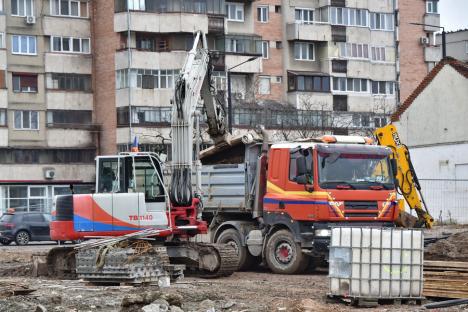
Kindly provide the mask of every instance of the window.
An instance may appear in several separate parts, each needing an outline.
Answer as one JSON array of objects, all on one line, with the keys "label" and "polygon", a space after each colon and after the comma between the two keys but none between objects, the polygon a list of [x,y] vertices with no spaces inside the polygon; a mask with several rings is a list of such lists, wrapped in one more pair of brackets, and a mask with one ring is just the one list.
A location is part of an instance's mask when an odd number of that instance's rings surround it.
[{"label": "window", "polygon": [[371,29],[374,30],[380,30],[393,31],[394,27],[394,25],[393,14],[375,13],[371,13],[370,16],[370,21]]},{"label": "window", "polygon": [[[4,33],[0,33],[0,49],[1,49],[5,48],[4,35]],[[0,4],[1,2],[1,0],[0,0]]]},{"label": "window", "polygon": [[271,78],[268,76],[260,76],[259,79],[259,94],[266,95],[270,94],[271,90],[270,91],[270,86]]},{"label": "window", "polygon": [[339,45],[340,57],[347,58],[359,58],[368,59],[369,57],[369,48],[368,44],[349,43],[345,42],[340,42]]},{"label": "window", "polygon": [[7,117],[7,113],[6,109],[0,109],[0,126],[7,126],[7,122],[6,122],[7,120],[6,115]]},{"label": "window", "polygon": [[116,71],[116,89],[122,89],[127,88],[129,87],[128,74],[128,69],[122,69]]},{"label": "window", "polygon": [[311,9],[306,9],[296,8],[295,11],[295,22],[301,24],[309,24],[313,23],[314,19],[314,11]]},{"label": "window", "polygon": [[295,75],[293,76],[289,76],[288,81],[288,85],[289,83],[288,89],[292,91],[297,91],[320,92],[330,92],[330,77],[326,76],[311,76]]},{"label": "window", "polygon": [[15,129],[30,130],[38,130],[39,128],[39,113],[36,111],[15,111],[14,114],[14,125]]},{"label": "window", "polygon": [[137,33],[136,36],[136,48],[142,50],[146,50],[154,52],[164,51],[168,51],[169,49],[168,38],[154,36],[146,33]]},{"label": "window", "polygon": [[268,59],[269,57],[269,41],[262,41],[261,48],[262,46],[262,56],[264,59]]},{"label": "window", "polygon": [[62,37],[51,37],[51,51],[56,52],[80,53],[90,53],[90,38],[84,38]]},{"label": "window", "polygon": [[240,3],[230,3],[226,2],[226,6],[227,20],[230,21],[243,22],[244,20],[244,4]]},{"label": "window", "polygon": [[[289,180],[292,181],[296,181],[297,176],[296,159],[303,155],[298,151],[291,154],[290,154],[289,175]],[[310,179],[312,179],[313,175],[313,163],[312,154],[311,150],[306,150],[307,153],[304,155],[306,159],[306,169]],[[308,183],[313,185],[313,181],[309,180]]]},{"label": "window", "polygon": [[[276,41],[276,49],[282,49],[282,42],[280,41]],[[467,54],[468,52],[468,48],[467,49]],[[468,44],[468,42],[466,43]],[[466,46],[468,47],[468,45]]]},{"label": "window", "polygon": [[33,93],[37,92],[37,83],[38,77],[37,75],[29,74],[12,74],[12,78],[13,92],[20,93],[18,92],[27,93]]},{"label": "window", "polygon": [[87,92],[91,91],[91,75],[79,74],[56,73],[52,73],[47,80],[47,88],[50,89],[60,90],[75,91],[83,91]]},{"label": "window", "polygon": [[369,115],[355,114],[353,116],[353,125],[356,127],[361,127],[366,128],[370,127],[370,117]]},{"label": "window", "polygon": [[393,82],[385,81],[373,81],[372,84],[372,94],[379,95],[393,95],[394,93],[394,84]]},{"label": "window", "polygon": [[296,42],[294,45],[294,51],[295,59],[298,60],[304,60],[313,61],[314,59],[314,44],[312,43],[300,42]]},{"label": "window", "polygon": [[426,13],[429,13],[438,14],[438,0],[426,0]]},{"label": "window", "polygon": [[31,55],[37,55],[36,44],[36,36],[16,35],[12,35],[12,53],[14,54]]},{"label": "window", "polygon": [[381,62],[385,62],[386,60],[386,56],[385,47],[371,47],[371,56],[373,61]]},{"label": "window", "polygon": [[33,16],[34,14],[33,0],[11,0],[11,14],[14,16]]},{"label": "window", "polygon": [[331,24],[336,25],[352,26],[356,26],[367,27],[368,25],[368,11],[363,9],[345,8],[330,7],[330,18]]},{"label": "window", "polygon": [[128,8],[129,10],[140,11],[145,11],[145,0],[127,0],[128,2]]},{"label": "window", "polygon": [[269,19],[269,7],[267,6],[260,6],[258,7],[257,8],[257,19],[258,21],[263,23],[267,23]]},{"label": "window", "polygon": [[374,127],[376,128],[385,127],[383,126],[387,125],[387,117],[383,116],[376,116],[378,117],[374,117]]},{"label": "window", "polygon": [[[161,125],[169,125],[171,121],[172,107],[132,107],[132,124]],[[117,109],[117,125],[129,125],[129,111],[128,107],[122,107]]]},{"label": "window", "polygon": [[368,92],[368,80],[366,79],[355,78],[337,77],[333,77],[333,91],[348,92],[355,92],[364,93]]},{"label": "window", "polygon": [[281,13],[281,5],[275,5],[275,13]]},{"label": "window", "polygon": [[50,9],[51,15],[62,16],[81,17],[85,18],[88,17],[88,1],[68,0],[50,0]]},{"label": "window", "polygon": [[47,112],[47,126],[68,125],[78,125],[76,124],[88,125],[92,123],[92,112],[83,110],[51,110]]}]

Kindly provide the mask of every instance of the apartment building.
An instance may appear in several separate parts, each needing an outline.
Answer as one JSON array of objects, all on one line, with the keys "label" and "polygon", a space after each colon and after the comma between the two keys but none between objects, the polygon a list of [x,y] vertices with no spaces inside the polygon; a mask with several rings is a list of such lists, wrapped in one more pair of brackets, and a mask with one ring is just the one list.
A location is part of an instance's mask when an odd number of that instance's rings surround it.
[{"label": "apartment building", "polygon": [[94,160],[97,144],[97,130],[93,123],[92,67],[90,9],[88,1],[65,1],[5,0],[0,2],[2,11],[0,18],[1,45],[0,54],[0,207],[2,211],[9,208],[28,211],[49,210],[52,196],[70,192],[70,185],[74,185],[75,191],[83,190],[94,178]]},{"label": "apartment building", "polygon": [[436,37],[435,33],[442,29],[426,25],[440,26],[439,0],[398,0],[398,13],[399,17],[398,21],[399,63],[400,100],[402,104],[429,72],[442,57],[441,45],[436,44]]},{"label": "apartment building", "polygon": [[[468,63],[468,29],[463,29],[455,31],[446,32],[446,50],[447,56],[452,57],[463,62]],[[441,46],[442,42],[442,35],[439,33],[436,40],[437,45]]]}]

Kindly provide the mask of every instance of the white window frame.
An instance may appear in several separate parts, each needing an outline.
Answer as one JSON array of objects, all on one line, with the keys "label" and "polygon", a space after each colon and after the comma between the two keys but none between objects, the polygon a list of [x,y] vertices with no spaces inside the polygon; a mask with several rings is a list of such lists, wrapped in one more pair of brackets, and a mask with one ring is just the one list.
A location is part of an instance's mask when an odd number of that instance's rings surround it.
[{"label": "white window frame", "polygon": [[[35,131],[39,130],[40,126],[39,127],[40,121],[39,111],[23,110],[15,110],[13,116],[13,121],[14,129],[17,130],[24,130],[26,131],[37,130]],[[23,114],[25,113],[29,113],[29,128],[25,128],[23,122]],[[19,128],[16,127],[16,113],[21,113],[21,127]],[[33,128],[31,127],[32,123],[32,115],[35,114],[36,114],[37,122],[37,128]]]},{"label": "white window frame", "polygon": [[[362,78],[340,77],[331,77],[330,82],[331,86],[330,87],[334,94],[335,93],[345,93],[364,94],[368,94],[372,91],[369,88],[369,79]],[[348,82],[350,79],[352,80],[353,90],[349,90],[348,86]],[[338,89],[334,89],[334,83],[335,79],[338,79]],[[341,85],[340,80],[344,81],[344,90],[341,90],[340,85]],[[354,85],[359,84],[359,91],[355,91]],[[365,84],[366,91],[362,91],[363,81]],[[359,80],[359,82],[356,81]]]},{"label": "white window frame", "polygon": [[[369,45],[365,43],[361,44],[362,43],[341,42],[339,44],[339,53],[341,58],[354,59],[358,59],[369,60],[370,58],[370,52]],[[356,56],[353,56],[353,45],[356,46]],[[367,51],[367,58],[365,55],[365,51]],[[359,56],[359,51],[361,51],[361,56]]]},{"label": "white window frame", "polygon": [[[17,0],[17,2],[18,6],[20,2],[23,2],[24,12],[26,14],[20,14],[19,11],[19,7],[17,8],[18,14],[11,14],[12,16],[21,17],[30,16],[34,16],[34,0]],[[29,15],[27,14],[26,9],[26,4],[27,2],[31,2],[31,14]],[[13,12],[12,8],[11,7],[11,12]]]},{"label": "white window frame", "polygon": [[[21,35],[12,35],[12,54],[19,55],[33,55],[33,56],[37,55],[37,37],[35,36]],[[21,52],[21,40],[26,38],[26,47],[28,52]],[[30,39],[34,37],[34,51],[33,53],[29,52],[30,50]],[[18,43],[19,51],[14,51],[14,44],[15,38],[18,38]]]},{"label": "white window frame", "polygon": [[[295,7],[295,12],[294,10],[295,18],[295,23],[300,24],[313,24],[315,20],[314,17],[314,13],[315,15],[314,9],[309,8]],[[308,20],[304,19],[304,13],[307,12],[309,18],[312,17],[311,21],[310,19]],[[296,17],[296,11],[300,11],[300,18],[299,21]]]},{"label": "white window frame", "polygon": [[263,41],[261,42],[262,52],[262,58],[265,59],[269,59],[269,41]]},{"label": "white window frame", "polygon": [[[64,53],[83,54],[90,54],[91,52],[91,42],[90,38],[85,38],[67,37],[51,36],[50,39],[50,48],[51,52],[60,53]],[[67,51],[63,50],[63,43],[64,39],[69,39],[70,41],[70,51]],[[57,39],[55,38],[60,38],[60,43],[61,49],[59,50],[55,50],[54,47],[54,39]],[[88,42],[88,48],[89,50],[87,52],[83,51],[83,41],[84,41],[87,40]],[[75,40],[79,40],[79,50],[81,51],[74,51],[74,44]]]},{"label": "white window frame", "polygon": [[[370,26],[371,30],[386,31],[394,31],[394,15],[390,13],[371,12],[370,15]],[[380,15],[380,27],[378,28],[376,27],[377,15]],[[391,25],[391,28],[387,28],[388,25]],[[382,25],[382,20],[384,20],[383,24]],[[387,20],[390,19],[390,21]]]},{"label": "white window frame", "polygon": [[[439,14],[438,11],[438,10],[439,4],[438,6],[438,1],[432,0],[426,0],[426,13],[431,14]],[[435,8],[436,6],[436,10],[434,10],[434,3],[436,3]]]},{"label": "white window frame", "polygon": [[[294,45],[294,59],[298,61],[315,61],[315,45],[314,43],[306,42],[295,42]],[[302,45],[306,45],[308,46],[306,56],[302,55]],[[300,53],[298,54],[300,54],[299,58],[296,58],[296,50],[299,45],[300,47],[299,49]],[[311,59],[309,54],[308,56],[310,50],[309,46],[312,46],[312,57]]]},{"label": "white window frame", "polygon": [[[371,86],[371,90],[372,95],[377,96],[395,97],[395,83],[392,81],[372,81]],[[377,83],[378,87],[378,93],[374,93],[373,90],[373,83]],[[380,91],[380,84],[381,82],[385,82],[385,90],[383,94],[381,89]]]},{"label": "white window frame", "polygon": [[269,6],[268,6],[260,5],[262,6],[257,6],[257,21],[261,23],[268,23],[269,19]]},{"label": "white window frame", "polygon": [[[329,12],[329,18],[330,24],[334,25],[338,25],[358,27],[369,27],[369,11],[364,9],[360,9],[343,7],[330,7]],[[341,11],[342,13],[340,17],[341,21],[339,23],[339,16],[338,11]],[[359,24],[357,18],[359,14]],[[363,16],[364,13],[364,18]]]},{"label": "white window frame", "polygon": [[[244,22],[245,18],[245,13],[244,4],[242,3],[226,2],[226,8],[227,20],[233,22]],[[231,9],[234,9],[234,18],[231,18]],[[242,16],[242,18],[238,18],[238,13],[240,12]]]},{"label": "white window frame", "polygon": [[145,11],[146,9],[145,4],[145,0],[127,0],[127,3],[129,10],[134,11]]},{"label": "white window frame", "polygon": [[[258,94],[263,95],[267,95],[271,94],[271,77],[269,76],[259,76],[258,90]],[[268,90],[264,91],[262,88],[262,84],[261,81],[269,81],[267,82],[268,86]]]},{"label": "white window frame", "polygon": [[[69,14],[63,14],[61,13],[61,9],[62,1],[60,0],[50,0],[50,14],[53,16],[57,16],[77,18],[89,18],[89,2],[87,1],[72,0],[68,0],[69,12]],[[71,3],[73,2],[77,2],[78,4],[78,15],[72,15],[71,12]],[[85,16],[81,16],[81,2],[86,3],[86,14]],[[53,3],[55,1],[59,1],[57,2],[57,6],[59,13],[60,14],[55,14],[53,11]]]},{"label": "white window frame", "polygon": [[[387,62],[387,52],[385,46],[371,46],[371,54],[370,56],[372,61],[375,62]],[[383,54],[382,52],[383,50]]]},{"label": "white window frame", "polygon": [[0,49],[2,49],[6,48],[5,43],[5,34],[4,32],[0,32]]},{"label": "white window frame", "polygon": [[0,0],[0,12],[3,12],[4,9],[3,0]]}]

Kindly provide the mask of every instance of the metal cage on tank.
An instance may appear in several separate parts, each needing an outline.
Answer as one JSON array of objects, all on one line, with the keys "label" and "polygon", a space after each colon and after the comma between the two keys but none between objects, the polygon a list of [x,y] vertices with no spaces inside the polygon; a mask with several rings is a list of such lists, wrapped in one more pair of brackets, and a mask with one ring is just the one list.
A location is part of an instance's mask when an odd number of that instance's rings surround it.
[{"label": "metal cage on tank", "polygon": [[423,254],[424,250],[423,232],[417,229],[370,228],[352,227],[334,227],[332,231],[330,246],[329,270],[330,296],[370,299],[422,299],[423,283]]}]

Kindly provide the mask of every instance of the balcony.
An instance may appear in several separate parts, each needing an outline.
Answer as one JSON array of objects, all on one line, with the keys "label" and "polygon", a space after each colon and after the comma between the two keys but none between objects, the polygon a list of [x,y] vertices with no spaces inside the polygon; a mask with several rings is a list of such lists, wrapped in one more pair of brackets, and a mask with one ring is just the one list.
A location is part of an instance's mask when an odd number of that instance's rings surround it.
[{"label": "balcony", "polygon": [[92,55],[88,54],[77,54],[55,53],[47,52],[49,53],[45,53],[45,72],[52,73],[67,73],[88,74],[92,74]]},{"label": "balcony", "polygon": [[91,38],[90,20],[81,18],[58,17],[54,16],[43,16],[43,23],[44,35],[49,36],[63,36],[67,37],[70,36],[80,38]]},{"label": "balcony", "polygon": [[[48,146],[52,148],[66,148],[89,147],[95,147],[93,136],[93,131],[90,129],[73,129],[62,127],[58,128],[51,128],[48,124],[47,134],[47,138]],[[64,138],[68,138],[65,141]]]},{"label": "balcony", "polygon": [[349,59],[347,66],[347,76],[351,77],[360,78],[366,78],[374,80],[382,80],[389,81],[396,80],[396,72],[395,63],[386,63],[372,62],[365,60]]},{"label": "balcony", "polygon": [[[173,89],[165,88],[167,89],[153,89],[131,88],[131,99],[133,104],[136,105],[148,107],[170,105],[172,99],[174,95]],[[125,89],[120,89],[116,90],[116,107],[125,107],[129,105],[129,89],[127,88]]]},{"label": "balcony", "polygon": [[70,110],[93,110],[93,94],[85,92],[66,91],[58,90],[47,90],[46,97],[47,109],[52,110],[61,110],[65,109]]},{"label": "balcony", "polygon": [[215,33],[216,34],[224,34],[225,32],[225,24],[224,17],[214,16],[209,16],[208,19],[208,32],[211,34]]},{"label": "balcony", "polygon": [[[154,52],[131,49],[131,68],[152,69],[179,69],[183,67],[187,55],[186,51],[155,52]],[[120,69],[129,68],[128,55],[128,50],[119,50],[115,55],[115,62],[116,70]]]},{"label": "balcony", "polygon": [[427,62],[438,62],[441,60],[442,56],[442,50],[441,46],[426,46],[424,49],[424,54],[426,63]]},{"label": "balcony", "polygon": [[231,72],[236,73],[247,73],[251,74],[256,73],[261,73],[263,70],[262,63],[262,59],[263,58],[259,57],[252,61],[245,62],[252,57],[251,55],[231,54],[225,54],[225,64],[227,69],[235,66],[241,63],[247,62],[233,69]]},{"label": "balcony", "polygon": [[[440,26],[440,14],[436,14],[426,13],[424,16],[424,24],[431,25]],[[427,26],[424,26],[424,30],[428,32],[435,32],[440,30],[440,28]]]},{"label": "balcony", "polygon": [[310,24],[303,24],[293,23],[287,25],[287,40],[295,40],[318,41],[331,41],[332,37],[331,26],[328,24],[320,24],[316,23]]},{"label": "balcony", "polygon": [[128,22],[127,12],[119,13],[114,14],[114,28],[115,32],[125,32],[129,29],[132,31],[142,32],[165,33],[192,33],[195,31],[200,30],[205,33],[208,33],[208,16],[204,14],[176,13],[165,13],[157,14],[145,12],[131,11],[130,14],[130,26]]},{"label": "balcony", "polygon": [[8,89],[0,89],[0,109],[9,107],[8,106]]}]

